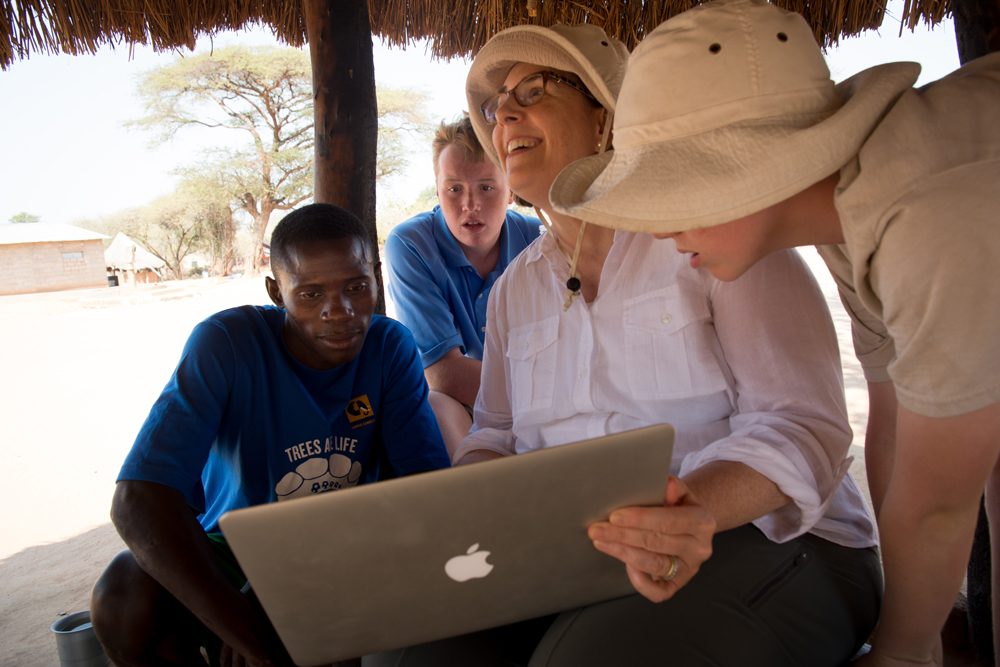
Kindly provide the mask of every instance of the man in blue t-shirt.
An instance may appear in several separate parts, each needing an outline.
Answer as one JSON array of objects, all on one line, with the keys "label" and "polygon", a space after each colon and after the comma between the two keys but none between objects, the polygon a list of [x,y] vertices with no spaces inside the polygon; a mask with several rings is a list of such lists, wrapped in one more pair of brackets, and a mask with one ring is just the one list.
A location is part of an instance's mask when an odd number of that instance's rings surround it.
[{"label": "man in blue t-shirt", "polygon": [[116,556],[95,586],[90,607],[95,631],[115,665],[200,664],[202,648],[226,664],[291,665],[283,646],[254,597],[218,529],[218,517],[230,510],[319,493],[395,476],[445,467],[450,464],[432,411],[416,345],[406,328],[392,320],[375,314],[379,269],[367,230],[354,215],[328,204],[312,204],[293,211],[276,226],[271,241],[272,276],[264,280],[274,306],[245,306],[216,313],[194,328],[174,373],[151,410],[121,470],[112,505],[112,520],[129,549]]},{"label": "man in blue t-shirt", "polygon": [[414,333],[431,393],[430,400],[450,452],[467,434],[471,425],[470,411],[479,389],[488,296],[493,284],[514,257],[539,236],[540,221],[506,208],[512,199],[503,172],[485,157],[466,113],[458,121],[440,124],[432,145],[439,206],[403,222],[392,230],[385,244],[389,276],[388,290],[396,307],[398,319]]}]

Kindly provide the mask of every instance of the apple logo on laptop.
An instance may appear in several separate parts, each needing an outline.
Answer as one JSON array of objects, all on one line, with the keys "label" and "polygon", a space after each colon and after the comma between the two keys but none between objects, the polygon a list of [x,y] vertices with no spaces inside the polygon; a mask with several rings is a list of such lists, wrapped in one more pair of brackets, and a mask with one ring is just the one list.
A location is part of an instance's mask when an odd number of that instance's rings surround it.
[{"label": "apple logo on laptop", "polygon": [[492,570],[494,566],[486,561],[491,552],[484,550],[479,550],[479,544],[475,543],[463,554],[450,558],[445,565],[445,571],[448,577],[457,582],[463,582],[473,579],[486,577]]}]

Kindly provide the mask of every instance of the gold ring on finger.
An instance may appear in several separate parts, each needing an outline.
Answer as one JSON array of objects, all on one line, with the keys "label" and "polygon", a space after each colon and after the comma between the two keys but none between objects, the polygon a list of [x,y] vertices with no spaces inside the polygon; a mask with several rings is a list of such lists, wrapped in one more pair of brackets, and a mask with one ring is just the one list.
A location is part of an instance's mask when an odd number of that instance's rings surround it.
[{"label": "gold ring on finger", "polygon": [[661,582],[667,582],[672,580],[678,575],[680,559],[675,555],[668,555],[669,563],[665,573],[661,575],[655,575],[652,577],[654,581]]}]

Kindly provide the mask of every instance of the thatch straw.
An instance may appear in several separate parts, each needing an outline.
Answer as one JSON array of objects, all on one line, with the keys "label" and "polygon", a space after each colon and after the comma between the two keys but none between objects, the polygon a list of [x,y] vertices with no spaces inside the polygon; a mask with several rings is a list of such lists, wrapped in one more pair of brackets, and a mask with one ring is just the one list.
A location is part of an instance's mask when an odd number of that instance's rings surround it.
[{"label": "thatch straw", "polygon": [[[252,23],[270,26],[277,38],[293,46],[302,46],[306,39],[301,1],[287,0],[0,0],[0,67],[5,69],[13,62],[36,53],[93,53],[103,44],[115,46],[151,45],[156,51],[193,47],[196,37],[224,30],[239,30]],[[427,38],[432,55],[443,59],[474,54],[495,32],[513,25],[587,22],[599,25],[631,47],[664,20],[699,3],[695,0],[368,0],[373,33],[391,45],[405,46]],[[881,25],[886,0],[775,0],[776,4],[802,13],[813,27],[817,40],[824,45]],[[906,0],[901,23],[912,30],[920,21],[934,26],[951,13],[951,0]]]}]

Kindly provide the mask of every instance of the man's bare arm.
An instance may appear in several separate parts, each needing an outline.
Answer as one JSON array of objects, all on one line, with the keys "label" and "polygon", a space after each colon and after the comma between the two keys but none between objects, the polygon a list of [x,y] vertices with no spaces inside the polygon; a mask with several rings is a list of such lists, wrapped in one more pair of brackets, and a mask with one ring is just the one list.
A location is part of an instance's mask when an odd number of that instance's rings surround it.
[{"label": "man's bare arm", "polygon": [[944,418],[933,418],[915,414],[900,405],[896,433],[896,456],[879,517],[886,586],[879,627],[873,642],[873,652],[865,665],[894,664],[892,660],[918,663],[930,661],[939,635],[965,574],[981,496],[986,482],[994,470],[1000,450],[1000,403],[963,415]]},{"label": "man's bare arm", "polygon": [[172,488],[156,483],[140,481],[122,481],[117,484],[112,505],[112,519],[122,538],[143,570],[163,586],[225,642],[254,665],[276,665],[291,664],[279,639],[263,613],[256,608],[247,597],[234,588],[218,565],[208,538],[181,494]]}]

